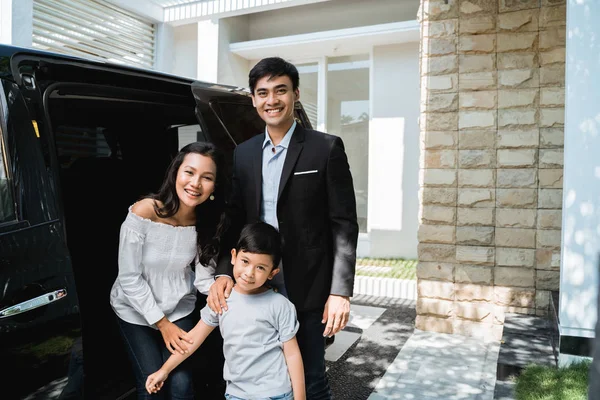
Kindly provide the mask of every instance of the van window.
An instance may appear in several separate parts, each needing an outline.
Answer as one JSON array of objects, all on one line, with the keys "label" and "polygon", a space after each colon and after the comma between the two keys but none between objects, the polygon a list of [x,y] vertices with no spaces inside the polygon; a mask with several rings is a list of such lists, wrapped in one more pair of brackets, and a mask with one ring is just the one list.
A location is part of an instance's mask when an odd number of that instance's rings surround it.
[{"label": "van window", "polygon": [[188,144],[198,141],[209,141],[204,136],[202,131],[200,125],[197,124],[193,125],[186,125],[177,127],[178,137],[178,148],[179,150]]},{"label": "van window", "polygon": [[63,125],[58,127],[55,133],[58,156],[61,167],[64,168],[69,166],[78,159],[93,157],[107,157],[111,155],[111,150],[105,137],[103,128],[89,128]]},{"label": "van window", "polygon": [[241,103],[220,101],[218,104],[221,114],[221,118],[228,131],[238,145],[252,137],[265,131],[265,122],[261,119],[256,110],[251,103]]}]

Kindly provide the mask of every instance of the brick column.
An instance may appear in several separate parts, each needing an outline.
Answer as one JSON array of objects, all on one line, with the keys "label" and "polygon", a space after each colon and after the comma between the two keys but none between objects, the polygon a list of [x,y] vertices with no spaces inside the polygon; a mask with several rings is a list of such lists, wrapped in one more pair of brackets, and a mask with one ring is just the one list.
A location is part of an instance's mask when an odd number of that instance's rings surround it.
[{"label": "brick column", "polygon": [[560,243],[564,85],[564,58],[565,6],[544,0],[544,4],[527,0],[492,0],[450,1],[423,0],[419,14],[422,26],[421,67],[421,153],[418,294],[416,327],[420,329],[500,339],[505,312],[543,314],[547,308],[550,290],[558,288],[558,254]]}]

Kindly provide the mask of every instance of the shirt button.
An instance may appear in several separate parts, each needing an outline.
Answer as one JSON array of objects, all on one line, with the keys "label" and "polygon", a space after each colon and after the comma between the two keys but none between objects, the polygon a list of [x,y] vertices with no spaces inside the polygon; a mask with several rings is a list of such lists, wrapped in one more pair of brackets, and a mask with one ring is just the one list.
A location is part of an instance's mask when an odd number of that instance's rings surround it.
[{"label": "shirt button", "polygon": [[272,148],[272,152],[275,153],[276,151],[276,150],[273,146]]}]

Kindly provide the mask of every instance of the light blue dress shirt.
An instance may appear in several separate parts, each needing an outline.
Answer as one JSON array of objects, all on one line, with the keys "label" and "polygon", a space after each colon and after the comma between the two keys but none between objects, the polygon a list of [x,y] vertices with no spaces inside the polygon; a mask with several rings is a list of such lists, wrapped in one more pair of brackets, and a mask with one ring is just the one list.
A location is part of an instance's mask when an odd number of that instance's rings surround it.
[{"label": "light blue dress shirt", "polygon": [[262,165],[262,197],[260,212],[260,216],[261,220],[279,229],[277,214],[277,200],[282,172],[290,141],[296,126],[296,121],[294,121],[291,127],[286,133],[278,145],[273,146],[272,142],[267,130],[265,128],[265,139],[262,146],[263,150]]},{"label": "light blue dress shirt", "polygon": [[[262,191],[260,211],[260,216],[261,220],[279,229],[277,213],[277,202],[280,182],[288,147],[297,124],[295,120],[278,145],[273,146],[271,139],[265,127],[265,139],[262,147],[263,151],[262,164]],[[287,297],[287,292],[284,285],[283,276],[282,263],[279,264],[280,272],[273,278],[272,283],[279,291]]]}]

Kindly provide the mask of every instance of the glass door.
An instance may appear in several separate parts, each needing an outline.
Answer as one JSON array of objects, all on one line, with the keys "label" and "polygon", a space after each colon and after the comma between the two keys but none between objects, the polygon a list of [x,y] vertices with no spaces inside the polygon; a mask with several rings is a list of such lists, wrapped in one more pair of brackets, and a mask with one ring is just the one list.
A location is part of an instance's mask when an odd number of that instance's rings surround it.
[{"label": "glass door", "polygon": [[358,219],[360,232],[367,232],[368,188],[369,126],[370,99],[369,94],[369,54],[328,58],[327,73],[327,132],[341,137],[344,143],[353,178],[356,197]]}]

